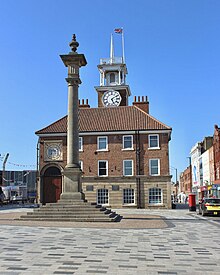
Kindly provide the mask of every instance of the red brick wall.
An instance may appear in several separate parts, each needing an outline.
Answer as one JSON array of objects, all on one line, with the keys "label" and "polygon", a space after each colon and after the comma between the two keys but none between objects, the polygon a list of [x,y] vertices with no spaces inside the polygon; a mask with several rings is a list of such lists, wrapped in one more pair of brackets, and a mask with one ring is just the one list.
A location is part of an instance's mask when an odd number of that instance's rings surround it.
[{"label": "red brick wall", "polygon": [[[220,135],[217,125],[215,128],[213,140],[213,145],[214,161],[214,166],[215,180],[220,179],[220,150]],[[219,172],[217,172],[218,170]]]},{"label": "red brick wall", "polygon": [[182,174],[181,172],[180,180],[180,184],[181,188],[180,191],[183,192],[187,193],[187,194],[191,192],[192,186],[192,179],[191,170],[191,166],[187,167],[183,172]]},{"label": "red brick wall", "polygon": [[[83,152],[79,152],[79,160],[83,161],[83,168],[84,176],[97,177],[98,173],[98,160],[108,160],[108,176],[123,176],[123,160],[129,159],[133,159],[134,175],[136,175],[136,139],[134,134],[133,137],[134,150],[122,150],[123,146],[123,135],[108,135],[108,151],[106,152],[97,151],[97,136],[83,136]],[[155,158],[160,159],[160,175],[165,176],[169,175],[169,163],[168,140],[168,134],[159,134],[160,145],[160,149],[152,150],[148,149],[148,134],[140,134],[140,175],[149,175],[149,159]],[[44,161],[44,141],[62,140],[63,144],[63,161],[56,161],[60,166],[65,167],[67,161],[66,146],[66,137],[45,137],[40,139],[40,170],[47,164],[51,162]]]}]

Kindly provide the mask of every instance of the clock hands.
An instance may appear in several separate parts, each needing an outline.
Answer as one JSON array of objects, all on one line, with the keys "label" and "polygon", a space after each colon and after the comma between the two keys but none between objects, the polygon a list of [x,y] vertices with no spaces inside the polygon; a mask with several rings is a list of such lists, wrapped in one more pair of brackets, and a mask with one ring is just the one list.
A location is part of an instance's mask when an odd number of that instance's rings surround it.
[{"label": "clock hands", "polygon": [[114,95],[116,96],[111,97],[111,101],[114,102],[114,98],[117,98],[118,96],[119,95]]},{"label": "clock hands", "polygon": [[108,91],[106,91],[103,95],[102,99],[103,105],[107,107],[108,106],[119,106],[121,101],[121,97],[119,92],[118,91],[110,90]]}]

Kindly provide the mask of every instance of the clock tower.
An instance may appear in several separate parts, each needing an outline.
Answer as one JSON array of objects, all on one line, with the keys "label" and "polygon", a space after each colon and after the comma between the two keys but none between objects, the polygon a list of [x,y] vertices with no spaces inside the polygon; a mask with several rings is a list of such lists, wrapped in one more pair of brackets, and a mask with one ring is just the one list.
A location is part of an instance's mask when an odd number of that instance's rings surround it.
[{"label": "clock tower", "polygon": [[128,106],[128,98],[131,94],[130,89],[128,85],[126,85],[126,76],[128,72],[126,66],[124,57],[114,57],[113,36],[112,34],[111,36],[110,58],[104,58],[100,59],[100,65],[99,63],[98,68],[100,75],[100,86],[96,86],[95,88],[98,94],[98,107],[109,107]]}]

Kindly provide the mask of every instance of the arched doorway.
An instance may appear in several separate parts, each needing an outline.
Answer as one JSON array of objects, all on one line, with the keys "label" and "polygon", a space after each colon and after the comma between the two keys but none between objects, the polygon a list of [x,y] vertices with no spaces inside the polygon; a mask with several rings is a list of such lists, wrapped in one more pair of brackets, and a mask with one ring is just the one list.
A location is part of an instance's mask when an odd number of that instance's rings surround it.
[{"label": "arched doorway", "polygon": [[62,178],[60,169],[56,167],[50,167],[46,169],[46,170],[43,177],[43,204],[48,203],[52,203],[56,202],[60,199],[60,195],[62,191]]}]

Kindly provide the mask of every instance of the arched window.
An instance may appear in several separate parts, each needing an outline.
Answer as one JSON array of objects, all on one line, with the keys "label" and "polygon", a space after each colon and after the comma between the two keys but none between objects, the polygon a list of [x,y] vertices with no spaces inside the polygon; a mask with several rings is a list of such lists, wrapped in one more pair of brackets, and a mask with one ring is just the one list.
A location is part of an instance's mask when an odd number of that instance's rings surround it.
[{"label": "arched window", "polygon": [[110,83],[115,83],[115,75],[116,74],[112,73],[110,75]]},{"label": "arched window", "polygon": [[162,192],[161,188],[150,188],[149,191],[149,204],[161,204],[162,202]]}]

